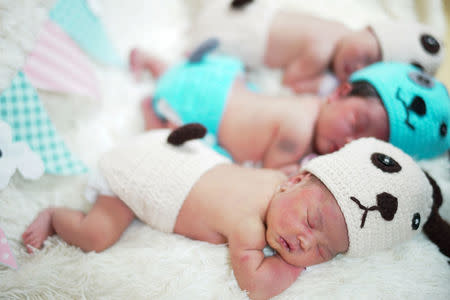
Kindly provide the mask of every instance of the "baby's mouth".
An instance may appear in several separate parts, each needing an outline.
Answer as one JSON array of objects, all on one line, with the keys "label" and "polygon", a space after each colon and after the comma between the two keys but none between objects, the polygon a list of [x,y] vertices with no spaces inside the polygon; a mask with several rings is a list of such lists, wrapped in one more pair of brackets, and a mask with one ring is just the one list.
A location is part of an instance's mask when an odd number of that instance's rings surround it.
[{"label": "baby's mouth", "polygon": [[280,236],[278,240],[279,240],[280,245],[286,250],[289,252],[291,252],[291,247],[289,243],[282,237]]}]

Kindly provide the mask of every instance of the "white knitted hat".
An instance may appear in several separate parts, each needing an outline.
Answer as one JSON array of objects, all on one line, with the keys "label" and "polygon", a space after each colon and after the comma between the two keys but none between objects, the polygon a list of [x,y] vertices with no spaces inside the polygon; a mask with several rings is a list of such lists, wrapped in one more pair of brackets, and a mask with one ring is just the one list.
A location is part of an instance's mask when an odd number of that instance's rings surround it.
[{"label": "white knitted hat", "polygon": [[313,174],[320,179],[335,197],[345,218],[349,239],[349,248],[346,254],[353,256],[362,256],[378,250],[387,249],[400,242],[409,239],[415,234],[420,231],[430,215],[433,202],[433,189],[422,169],[414,162],[412,158],[391,144],[372,138],[362,138],[348,144],[336,152],[318,157],[308,162],[303,169]]},{"label": "white knitted hat", "polygon": [[443,42],[430,26],[415,22],[384,21],[382,22],[374,23],[369,26],[373,31],[378,40],[380,46],[383,61],[395,61],[409,63],[422,67],[428,73],[433,74],[436,72],[443,60],[445,51]]}]

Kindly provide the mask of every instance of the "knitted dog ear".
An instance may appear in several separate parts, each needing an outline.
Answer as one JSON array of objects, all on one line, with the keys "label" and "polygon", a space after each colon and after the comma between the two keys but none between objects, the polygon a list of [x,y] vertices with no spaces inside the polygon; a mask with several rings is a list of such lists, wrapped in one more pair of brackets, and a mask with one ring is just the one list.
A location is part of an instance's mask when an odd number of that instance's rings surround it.
[{"label": "knitted dog ear", "polygon": [[168,143],[173,145],[178,146],[189,140],[198,139],[203,138],[206,134],[207,130],[202,124],[198,123],[190,123],[188,124],[187,124],[177,128],[171,132],[167,139]]},{"label": "knitted dog ear", "polygon": [[200,44],[192,53],[187,60],[191,63],[197,63],[201,61],[205,55],[215,50],[219,45],[220,44],[218,39],[216,38],[209,38]]},{"label": "knitted dog ear", "polygon": [[426,172],[424,172],[431,185],[433,189],[433,201],[432,210],[430,215],[428,219],[423,228],[424,232],[431,241],[437,245],[441,253],[442,253],[448,257],[450,257],[450,225],[439,215],[438,210],[442,204],[443,200],[442,194],[440,188],[433,178]]}]

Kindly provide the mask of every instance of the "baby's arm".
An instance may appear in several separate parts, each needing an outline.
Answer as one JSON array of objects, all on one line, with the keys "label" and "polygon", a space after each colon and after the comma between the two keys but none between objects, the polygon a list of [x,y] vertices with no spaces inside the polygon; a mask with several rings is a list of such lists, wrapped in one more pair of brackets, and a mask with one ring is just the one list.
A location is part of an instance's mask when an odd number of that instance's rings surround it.
[{"label": "baby's arm", "polygon": [[266,150],[263,159],[263,167],[268,168],[274,168],[284,170],[291,170],[297,167],[300,159],[304,154],[306,148],[301,139],[301,132],[297,129],[281,125],[277,133],[273,138]]},{"label": "baby's arm", "polygon": [[238,283],[241,289],[248,291],[251,299],[267,299],[279,294],[286,289],[297,279],[303,268],[293,266],[287,263],[278,255],[265,258],[262,250],[266,244],[265,235],[265,226],[259,218],[242,221],[229,239],[229,246],[232,266]]}]

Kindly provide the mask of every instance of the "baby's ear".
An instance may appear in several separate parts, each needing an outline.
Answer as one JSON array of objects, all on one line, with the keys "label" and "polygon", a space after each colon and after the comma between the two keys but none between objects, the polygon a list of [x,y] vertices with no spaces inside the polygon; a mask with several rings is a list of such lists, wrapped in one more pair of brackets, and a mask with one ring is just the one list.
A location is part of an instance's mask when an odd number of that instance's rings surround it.
[{"label": "baby's ear", "polygon": [[349,82],[345,82],[341,84],[328,96],[328,102],[332,102],[343,99],[344,97],[348,96],[352,89],[352,84]]},{"label": "baby's ear", "polygon": [[305,179],[310,177],[312,175],[309,173],[304,171],[291,177],[286,181],[280,185],[280,191],[283,192],[287,190],[289,188],[295,185],[300,182],[305,180]]}]

